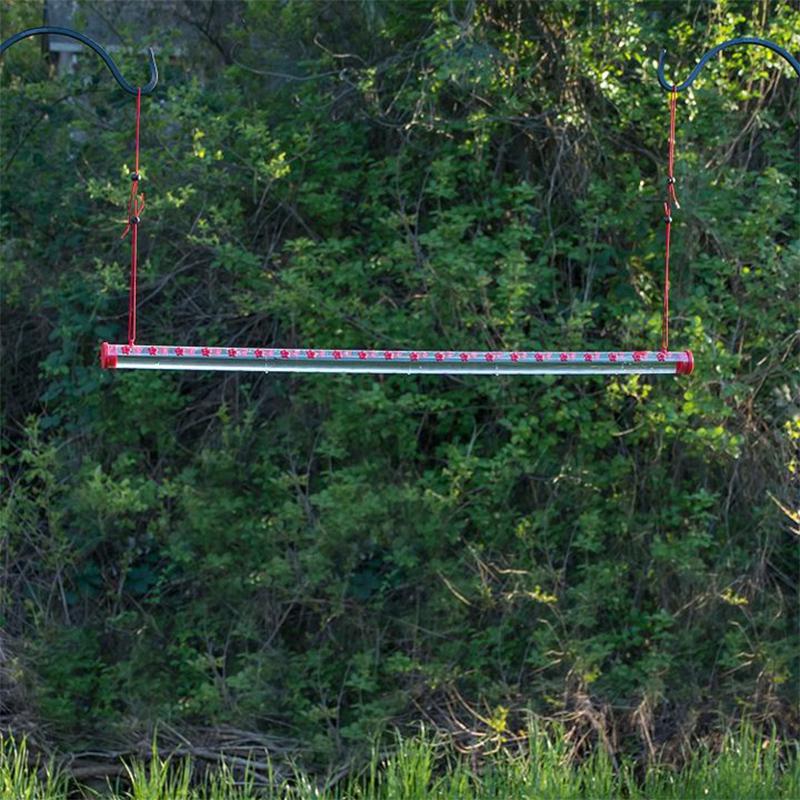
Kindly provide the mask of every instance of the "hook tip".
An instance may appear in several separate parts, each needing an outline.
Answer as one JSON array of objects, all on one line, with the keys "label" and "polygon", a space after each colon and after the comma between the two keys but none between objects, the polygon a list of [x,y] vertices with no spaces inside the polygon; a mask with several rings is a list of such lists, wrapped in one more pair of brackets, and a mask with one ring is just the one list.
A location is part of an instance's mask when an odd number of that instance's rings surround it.
[{"label": "hook tip", "polygon": [[158,82],[159,76],[157,64],[153,47],[148,47],[148,54],[150,69],[150,80],[146,86],[142,88],[142,94],[150,94],[155,88]]},{"label": "hook tip", "polygon": [[666,48],[662,48],[659,55],[658,63],[656,72],[658,81],[660,85],[664,90],[669,91],[673,89],[673,85],[666,81],[664,65],[667,52]]}]

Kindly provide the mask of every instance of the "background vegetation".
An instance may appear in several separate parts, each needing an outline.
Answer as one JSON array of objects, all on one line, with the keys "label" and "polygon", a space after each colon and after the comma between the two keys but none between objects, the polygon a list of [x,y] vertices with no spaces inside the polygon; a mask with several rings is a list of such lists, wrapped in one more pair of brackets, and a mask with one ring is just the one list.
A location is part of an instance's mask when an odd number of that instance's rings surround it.
[{"label": "background vegetation", "polygon": [[[693,349],[697,366],[692,378],[504,379],[104,373],[97,365],[98,344],[125,338],[128,246],[122,234],[132,160],[133,104],[92,56],[72,76],[54,77],[31,42],[10,49],[2,65],[2,239],[3,563],[0,590],[2,713],[7,726],[70,749],[129,746],[160,724],[174,736],[225,749],[269,740],[313,763],[345,763],[389,727],[419,721],[452,733],[458,746],[488,750],[523,739],[526,712],[563,721],[576,754],[599,742],[606,753],[678,757],[685,744],[745,715],[790,737],[798,731],[798,301],[798,87],[786,64],[760,47],[727,51],[679,100],[673,290],[675,346]],[[668,48],[668,74],[682,78],[711,45],[738,35],[763,35],[800,54],[800,6],[778,0],[707,2],[253,2],[217,21],[214,2],[175,4],[196,22],[197,37],[183,38],[165,12],[155,30],[123,30],[131,48],[118,54],[129,81],[145,80],[141,44],[157,43],[163,83],[143,104],[142,162],[147,205],[141,230],[140,342],[476,348],[657,347],[659,338],[668,98],[654,79],[658,49]],[[42,21],[40,4],[5,1],[1,36]]]}]

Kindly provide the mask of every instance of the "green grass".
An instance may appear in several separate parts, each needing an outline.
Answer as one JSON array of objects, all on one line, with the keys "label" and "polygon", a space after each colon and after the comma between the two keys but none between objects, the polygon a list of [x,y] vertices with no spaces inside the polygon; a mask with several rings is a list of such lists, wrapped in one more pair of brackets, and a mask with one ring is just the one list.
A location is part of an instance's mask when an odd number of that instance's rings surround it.
[{"label": "green grass", "polygon": [[562,737],[533,729],[525,753],[500,752],[484,761],[478,770],[443,744],[425,736],[398,740],[390,755],[376,755],[363,771],[328,789],[320,788],[309,776],[297,771],[289,781],[269,776],[271,788],[256,788],[256,775],[238,779],[225,767],[204,778],[191,760],[160,758],[155,752],[151,760],[126,765],[127,779],[102,790],[78,790],[65,773],[31,758],[26,742],[0,738],[0,796],[5,800],[69,800],[79,796],[122,800],[243,800],[260,797],[269,800],[532,800],[608,800],[619,798],[642,800],[794,800],[800,799],[800,768],[796,745],[781,752],[774,742],[757,738],[748,728],[736,735],[728,735],[717,754],[702,746],[679,772],[667,766],[653,766],[637,781],[632,763],[624,761],[617,767],[600,751],[577,764],[568,764],[569,749]]}]

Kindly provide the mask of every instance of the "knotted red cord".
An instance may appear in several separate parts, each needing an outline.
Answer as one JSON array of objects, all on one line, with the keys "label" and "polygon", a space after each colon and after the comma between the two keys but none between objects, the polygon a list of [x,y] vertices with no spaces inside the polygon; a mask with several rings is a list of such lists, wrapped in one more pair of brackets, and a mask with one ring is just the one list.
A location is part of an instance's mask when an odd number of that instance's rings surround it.
[{"label": "knotted red cord", "polygon": [[128,345],[134,345],[136,336],[137,277],[138,249],[138,228],[141,216],[145,206],[145,195],[138,192],[140,176],[139,171],[140,136],[141,88],[137,90],[136,109],[135,140],[135,167],[131,177],[131,188],[128,205],[128,220],[127,225],[121,237],[124,238],[131,230],[131,266],[129,300],[128,335]]},{"label": "knotted red cord", "polygon": [[667,352],[669,344],[669,317],[670,265],[670,240],[672,217],[672,203],[678,210],[680,206],[675,189],[674,166],[675,132],[676,122],[677,91],[674,84],[670,96],[670,122],[668,146],[668,161],[667,198],[664,204],[664,217],[666,225],[665,236],[665,262],[662,319],[662,350]]}]

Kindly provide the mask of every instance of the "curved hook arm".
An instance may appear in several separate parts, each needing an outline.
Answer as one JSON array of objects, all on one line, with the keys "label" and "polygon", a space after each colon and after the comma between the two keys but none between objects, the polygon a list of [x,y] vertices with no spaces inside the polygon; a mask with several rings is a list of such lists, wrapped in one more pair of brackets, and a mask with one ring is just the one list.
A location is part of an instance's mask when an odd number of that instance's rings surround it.
[{"label": "curved hook arm", "polygon": [[[71,29],[49,26],[43,26],[25,30],[18,33],[0,43],[0,54],[20,40],[37,35],[55,34],[75,39],[94,50],[105,63],[118,83],[124,91],[135,96],[138,92],[138,87],[132,86],[123,76],[105,49],[92,39]],[[148,83],[140,88],[142,95],[147,95],[153,92],[158,82],[158,71],[153,49],[148,47],[150,72],[150,79]]]},{"label": "curved hook arm", "polygon": [[[785,49],[771,41],[755,37],[740,37],[723,42],[709,50],[701,59],[685,81],[679,85],[675,85],[675,91],[680,92],[686,89],[694,82],[704,65],[719,52],[735,45],[758,45],[768,48],[782,57],[789,63],[800,78],[800,62],[796,59]],[[657,74],[660,85],[665,91],[672,91],[674,85],[665,79],[664,72],[664,62],[667,50],[662,50],[659,58]]]}]

